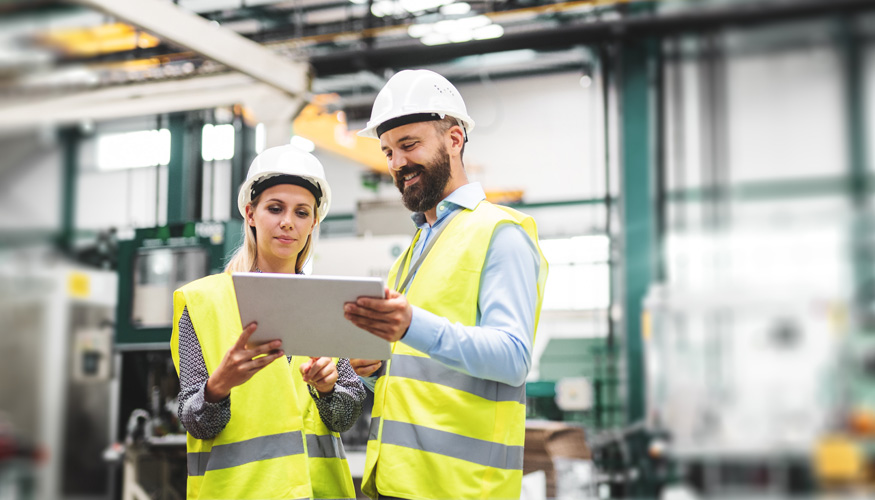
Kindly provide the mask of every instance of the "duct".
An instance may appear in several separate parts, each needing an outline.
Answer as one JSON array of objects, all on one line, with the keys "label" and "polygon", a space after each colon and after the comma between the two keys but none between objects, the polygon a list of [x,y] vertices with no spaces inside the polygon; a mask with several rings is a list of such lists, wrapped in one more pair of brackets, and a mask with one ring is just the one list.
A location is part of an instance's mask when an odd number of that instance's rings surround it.
[{"label": "duct", "polygon": [[188,49],[274,87],[293,97],[304,97],[308,89],[307,64],[289,60],[232,31],[218,26],[192,12],[184,10],[169,2],[158,0],[119,1],[114,0],[67,0],[97,9],[137,26],[163,39]]}]

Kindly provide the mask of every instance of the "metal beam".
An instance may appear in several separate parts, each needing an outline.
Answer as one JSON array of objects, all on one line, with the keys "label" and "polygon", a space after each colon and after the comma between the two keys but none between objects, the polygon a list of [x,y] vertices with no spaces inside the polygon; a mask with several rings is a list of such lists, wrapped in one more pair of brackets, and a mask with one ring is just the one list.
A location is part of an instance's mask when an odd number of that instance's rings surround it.
[{"label": "metal beam", "polygon": [[303,99],[292,97],[248,76],[235,73],[173,81],[156,82],[137,85],[121,86],[79,93],[56,98],[47,98],[0,108],[0,131],[81,123],[84,119],[98,121],[175,112],[205,109],[240,104],[252,108],[257,118],[261,120],[271,118],[262,116],[281,108],[297,109],[303,105]]},{"label": "metal beam", "polygon": [[[705,8],[670,13],[633,15],[617,19],[595,20],[588,19],[546,29],[540,25],[528,30],[515,30],[495,39],[431,46],[426,46],[414,40],[404,44],[394,44],[376,48],[368,47],[333,51],[309,58],[318,76],[350,73],[365,68],[375,71],[382,68],[420,67],[448,61],[466,56],[521,49],[551,50],[581,44],[592,44],[609,41],[623,41],[675,35],[682,33],[698,33],[732,27],[745,28],[768,23],[805,19],[840,13],[852,13],[875,10],[875,3],[871,0],[800,0],[789,2],[750,2],[745,4],[733,3],[725,7]],[[492,17],[497,22],[501,22],[501,12]]]},{"label": "metal beam", "polygon": [[308,90],[308,67],[306,63],[293,61],[278,55],[257,43],[181,8],[170,2],[159,0],[120,1],[116,0],[67,0],[72,2],[99,10],[125,21],[174,44],[181,46],[272,86],[294,97],[304,97]]}]

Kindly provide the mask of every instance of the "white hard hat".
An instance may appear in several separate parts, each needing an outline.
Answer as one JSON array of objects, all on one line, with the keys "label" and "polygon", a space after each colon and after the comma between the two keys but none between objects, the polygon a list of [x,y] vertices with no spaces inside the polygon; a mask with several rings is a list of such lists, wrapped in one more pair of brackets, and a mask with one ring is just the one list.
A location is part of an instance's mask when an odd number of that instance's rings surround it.
[{"label": "white hard hat", "polygon": [[467,113],[465,104],[457,89],[444,77],[430,70],[404,70],[392,76],[376,97],[370,118],[365,129],[358,132],[358,136],[377,138],[385,131],[405,124],[443,118],[448,115],[460,120],[467,136],[474,128],[474,122]]},{"label": "white hard hat", "polygon": [[[304,187],[314,194],[320,223],[328,213],[331,197],[330,188],[326,180],[322,164],[316,157],[290,144],[269,148],[257,155],[250,167],[245,182],[241,185],[238,195],[238,208],[241,214],[246,217],[246,205],[252,201],[253,188],[260,191],[271,185],[282,184],[295,184]],[[280,179],[279,176],[293,176]],[[271,178],[276,178],[271,184]]]}]

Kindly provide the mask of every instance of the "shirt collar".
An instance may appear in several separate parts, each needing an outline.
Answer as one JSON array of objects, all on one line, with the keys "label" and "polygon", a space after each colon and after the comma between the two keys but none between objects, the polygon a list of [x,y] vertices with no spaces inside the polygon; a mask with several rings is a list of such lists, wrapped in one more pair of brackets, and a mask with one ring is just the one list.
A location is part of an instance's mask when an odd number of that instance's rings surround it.
[{"label": "shirt collar", "polygon": [[[437,217],[436,224],[452,212],[457,207],[473,210],[486,197],[481,185],[478,181],[464,185],[458,188],[449,195],[437,205]],[[411,218],[418,228],[423,228],[428,225],[424,213],[420,212],[411,213]]]}]

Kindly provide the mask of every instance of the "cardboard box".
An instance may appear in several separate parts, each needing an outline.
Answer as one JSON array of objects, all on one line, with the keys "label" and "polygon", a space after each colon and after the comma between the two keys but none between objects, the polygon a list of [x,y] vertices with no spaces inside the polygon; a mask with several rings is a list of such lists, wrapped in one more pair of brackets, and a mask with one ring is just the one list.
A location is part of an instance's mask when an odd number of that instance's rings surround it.
[{"label": "cardboard box", "polygon": [[591,453],[586,444],[584,430],[581,426],[554,421],[528,420],[526,424],[526,430],[524,452],[524,474],[543,469],[546,475],[547,483],[547,498],[556,498],[556,473],[554,463],[554,458],[591,459]]}]

